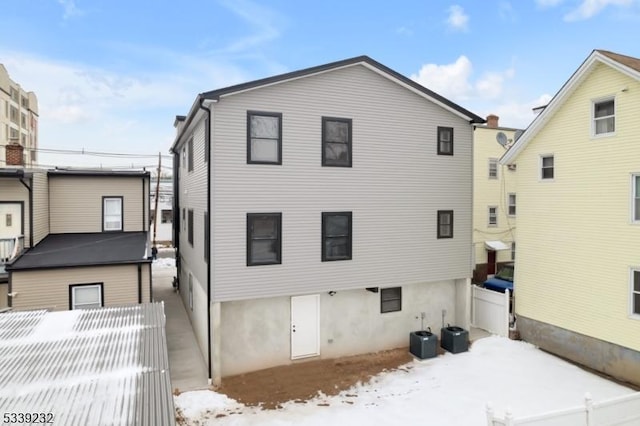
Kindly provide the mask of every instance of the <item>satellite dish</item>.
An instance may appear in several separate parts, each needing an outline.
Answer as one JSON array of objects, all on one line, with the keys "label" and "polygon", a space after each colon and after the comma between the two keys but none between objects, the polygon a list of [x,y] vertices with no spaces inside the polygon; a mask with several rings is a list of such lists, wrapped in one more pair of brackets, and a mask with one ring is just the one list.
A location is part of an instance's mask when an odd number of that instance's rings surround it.
[{"label": "satellite dish", "polygon": [[505,133],[503,132],[498,132],[496,136],[496,139],[499,144],[504,147],[505,146],[507,145],[508,141],[508,139]]},{"label": "satellite dish", "polygon": [[524,132],[523,130],[517,130],[514,135],[514,141],[517,141],[521,136]]}]

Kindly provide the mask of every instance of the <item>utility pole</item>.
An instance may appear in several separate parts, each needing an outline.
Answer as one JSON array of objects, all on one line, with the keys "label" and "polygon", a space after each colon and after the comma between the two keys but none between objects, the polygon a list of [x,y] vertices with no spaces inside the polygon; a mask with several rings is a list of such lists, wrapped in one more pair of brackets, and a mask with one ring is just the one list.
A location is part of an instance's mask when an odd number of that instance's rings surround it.
[{"label": "utility pole", "polygon": [[153,231],[153,240],[152,251],[154,259],[155,259],[157,253],[156,240],[157,223],[159,215],[158,207],[159,197],[159,190],[161,170],[161,154],[159,151],[158,157],[157,180],[157,184],[155,194],[155,212],[153,224],[154,224]]}]

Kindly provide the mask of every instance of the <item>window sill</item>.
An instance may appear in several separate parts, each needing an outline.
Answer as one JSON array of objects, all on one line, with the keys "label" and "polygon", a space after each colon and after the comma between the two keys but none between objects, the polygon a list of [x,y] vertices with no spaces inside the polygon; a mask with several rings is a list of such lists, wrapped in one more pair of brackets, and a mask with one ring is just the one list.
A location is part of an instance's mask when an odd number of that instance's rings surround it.
[{"label": "window sill", "polygon": [[539,178],[541,179],[538,179],[539,182],[544,183],[550,183],[555,182],[555,178],[551,179]]},{"label": "window sill", "polygon": [[628,315],[628,318],[632,320],[640,321],[640,314],[633,314],[633,313]]},{"label": "window sill", "polygon": [[614,130],[614,132],[598,134],[592,134],[591,137],[592,140],[597,139],[608,138],[616,136],[616,132]]}]

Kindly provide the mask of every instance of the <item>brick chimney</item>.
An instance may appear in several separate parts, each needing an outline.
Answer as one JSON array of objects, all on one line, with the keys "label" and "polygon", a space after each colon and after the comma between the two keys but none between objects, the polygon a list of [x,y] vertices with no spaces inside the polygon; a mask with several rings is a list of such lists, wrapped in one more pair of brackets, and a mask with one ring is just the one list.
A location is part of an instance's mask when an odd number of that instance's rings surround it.
[{"label": "brick chimney", "polygon": [[499,118],[497,115],[491,114],[486,117],[487,123],[486,122],[487,127],[492,128],[497,128],[498,126]]},{"label": "brick chimney", "polygon": [[6,166],[24,166],[23,158],[23,154],[24,148],[22,145],[14,143],[10,143],[5,146],[6,160]]}]

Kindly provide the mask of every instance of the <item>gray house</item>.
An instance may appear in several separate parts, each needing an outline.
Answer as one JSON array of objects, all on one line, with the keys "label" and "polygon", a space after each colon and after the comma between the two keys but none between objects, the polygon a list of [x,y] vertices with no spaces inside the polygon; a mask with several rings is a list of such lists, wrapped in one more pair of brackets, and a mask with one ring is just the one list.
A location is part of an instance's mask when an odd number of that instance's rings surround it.
[{"label": "gray house", "polygon": [[469,326],[472,231],[472,125],[485,120],[368,57],[362,56],[199,94],[187,116],[176,117],[177,136],[174,145],[174,243],[177,249],[179,287],[209,369],[209,378],[218,383],[222,377],[288,363],[298,359],[341,356],[407,346],[409,332],[420,328],[423,314],[424,324],[436,329],[447,323]]}]

